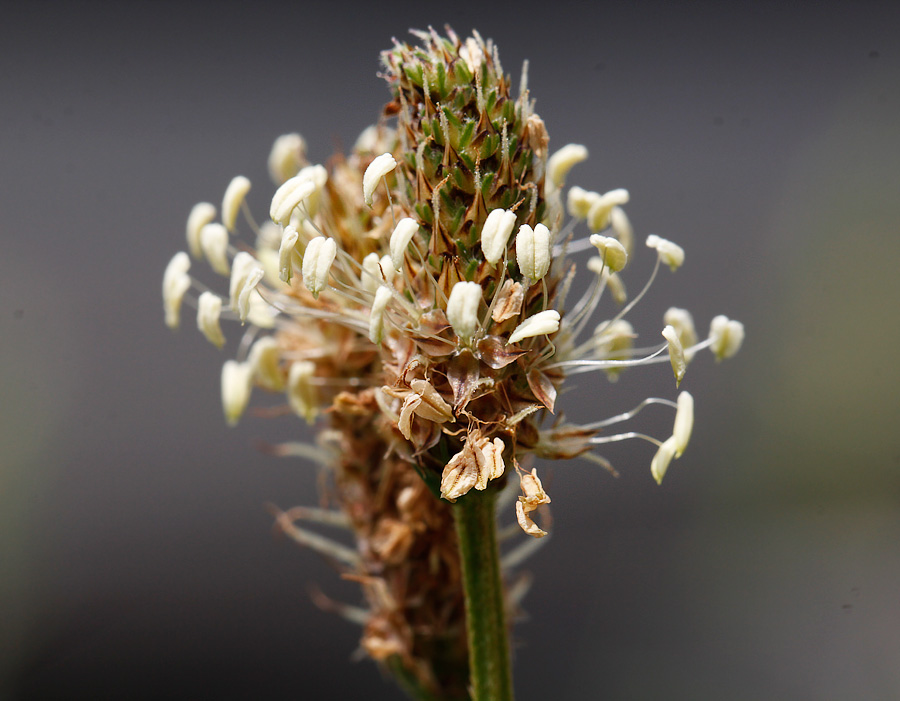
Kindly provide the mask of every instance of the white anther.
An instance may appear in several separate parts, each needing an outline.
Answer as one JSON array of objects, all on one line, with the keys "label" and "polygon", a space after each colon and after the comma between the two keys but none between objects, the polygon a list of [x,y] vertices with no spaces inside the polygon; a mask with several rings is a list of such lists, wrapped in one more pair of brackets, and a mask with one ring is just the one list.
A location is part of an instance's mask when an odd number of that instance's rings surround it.
[{"label": "white anther", "polygon": [[201,229],[207,224],[211,223],[216,218],[216,208],[211,203],[205,202],[199,202],[192,209],[187,220],[186,231],[186,237],[190,253],[195,258],[199,259],[203,255],[200,238]]},{"label": "white anther", "polygon": [[253,369],[255,379],[263,387],[271,391],[278,392],[283,390],[285,386],[285,379],[281,367],[281,348],[273,336],[262,336],[253,344],[248,355],[248,362]]},{"label": "white anther", "polygon": [[550,238],[549,229],[543,224],[538,223],[533,229],[527,224],[522,225],[518,230],[515,241],[517,262],[522,275],[531,280],[537,280],[542,279],[549,269],[551,261]]},{"label": "white anther", "polygon": [[284,230],[279,249],[278,256],[279,279],[286,283],[290,283],[293,275],[293,256],[297,242],[299,238],[299,234],[295,228],[287,226]]},{"label": "white anther", "polygon": [[235,225],[239,210],[247,195],[251,188],[251,183],[249,179],[240,175],[233,178],[226,189],[222,203],[222,222],[226,229],[230,231],[234,230]]},{"label": "white anther", "polygon": [[607,268],[612,272],[617,272],[625,267],[628,256],[624,246],[615,238],[602,236],[598,234],[592,234],[589,240],[592,245],[597,248]]},{"label": "white anther", "polygon": [[319,236],[309,241],[304,254],[302,266],[302,274],[304,283],[309,291],[317,298],[319,294],[327,285],[327,280],[331,266],[336,256],[337,248],[335,241],[331,238]]},{"label": "white anther", "polygon": [[226,341],[220,326],[220,318],[222,307],[222,300],[218,295],[205,290],[198,299],[197,322],[198,328],[209,342],[221,349]]},{"label": "white anther", "polygon": [[565,183],[566,176],[574,165],[587,159],[588,153],[586,146],[575,144],[568,144],[557,151],[548,159],[547,168],[547,174],[552,184],[555,188],[561,188]]},{"label": "white anther", "polygon": [[246,252],[242,251],[237,253],[232,263],[230,283],[230,303],[233,310],[238,311],[242,323],[246,321],[249,311],[251,294],[264,275],[263,269],[252,255]]},{"label": "white anther", "polygon": [[585,190],[577,186],[574,186],[569,189],[567,197],[567,210],[570,216],[577,219],[585,219],[593,206],[600,200],[601,196],[599,193]]},{"label": "white anther", "polygon": [[673,326],[667,324],[662,332],[663,337],[667,340],[668,346],[668,352],[671,364],[676,381],[676,387],[680,385],[686,370],[686,362],[683,347],[677,332]]},{"label": "white anther", "polygon": [[220,223],[210,223],[203,226],[200,231],[200,244],[202,252],[215,272],[228,276],[230,268],[227,256],[228,241],[229,237],[227,229]]},{"label": "white anther", "polygon": [[189,256],[184,252],[177,252],[165,269],[162,286],[162,292],[166,325],[173,329],[179,328],[180,320],[180,309],[184,295],[191,286],[191,280],[188,274],[191,265]]},{"label": "white anther", "polygon": [[293,411],[311,424],[316,416],[318,410],[316,389],[312,382],[316,368],[313,362],[307,361],[295,361],[290,368],[288,378],[288,387],[287,394],[289,403]]},{"label": "white anther", "polygon": [[399,271],[402,267],[408,245],[418,230],[419,224],[413,219],[408,217],[400,220],[391,235],[389,244],[391,260],[394,270]]},{"label": "white anther", "polygon": [[276,191],[273,197],[270,208],[270,216],[273,221],[285,227],[290,221],[292,212],[302,202],[313,194],[316,190],[316,184],[309,178],[298,174],[284,182]]},{"label": "white anther", "polygon": [[397,163],[391,153],[385,153],[376,157],[369,165],[364,173],[363,182],[363,193],[365,202],[370,208],[373,203],[373,194],[381,179],[396,168]]},{"label": "white anther", "polygon": [[668,265],[674,271],[683,264],[685,255],[684,250],[678,245],[666,239],[664,239],[654,234],[650,234],[646,241],[646,245],[651,248],[657,250],[660,260]]},{"label": "white anther", "polygon": [[227,360],[223,366],[221,380],[221,389],[224,413],[227,423],[231,426],[236,425],[244,412],[249,402],[252,386],[253,368],[248,362],[240,363],[234,360]]},{"label": "white anther", "polygon": [[615,189],[605,193],[594,201],[587,215],[587,220],[588,226],[592,232],[598,232],[608,227],[610,223],[610,217],[612,209],[616,206],[626,204],[630,198],[628,191],[625,189]]},{"label": "white anther", "polygon": [[711,342],[711,349],[718,361],[735,355],[741,347],[745,334],[743,324],[735,320],[730,320],[727,316],[719,315],[712,320],[710,327],[709,338]]},{"label": "white anther", "polygon": [[446,314],[449,321],[456,334],[466,343],[471,341],[479,325],[477,312],[483,295],[481,286],[477,283],[463,281],[455,284],[448,300]]},{"label": "white anther", "polygon": [[693,356],[693,352],[687,350],[692,346],[696,344],[698,340],[692,316],[688,310],[674,307],[670,307],[664,314],[664,324],[674,327],[682,346],[685,350],[685,360],[689,363]]},{"label": "white anther", "polygon": [[694,401],[692,395],[685,391],[680,393],[677,399],[677,405],[672,438],[674,439],[675,445],[675,458],[679,458],[687,447],[692,431],[694,419]]},{"label": "white anther", "polygon": [[508,343],[515,343],[525,338],[554,333],[559,330],[560,315],[558,311],[554,310],[546,310],[533,315],[521,323],[512,333],[509,338]]},{"label": "white anther", "polygon": [[380,344],[383,337],[384,329],[384,314],[386,306],[392,296],[391,290],[387,287],[381,285],[376,292],[369,319],[369,339],[376,344]]},{"label": "white anther", "polygon": [[299,133],[290,133],[278,137],[273,144],[268,160],[268,168],[270,176],[275,183],[280,185],[290,178],[297,174],[305,161],[306,145],[305,141]]},{"label": "white anther", "polygon": [[494,209],[488,215],[482,229],[481,236],[481,246],[485,259],[492,265],[497,265],[506,250],[508,241],[516,222],[516,213],[501,209]]},{"label": "white anther", "polygon": [[672,436],[662,443],[651,461],[651,475],[660,485],[671,461],[675,455],[677,449],[675,436]]}]

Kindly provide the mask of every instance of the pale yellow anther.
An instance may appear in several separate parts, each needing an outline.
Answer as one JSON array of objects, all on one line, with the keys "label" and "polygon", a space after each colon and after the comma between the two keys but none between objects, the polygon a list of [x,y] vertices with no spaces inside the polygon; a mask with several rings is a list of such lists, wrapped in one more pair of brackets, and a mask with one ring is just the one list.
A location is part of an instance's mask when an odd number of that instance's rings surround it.
[{"label": "pale yellow anther", "polygon": [[558,311],[554,310],[547,310],[536,313],[517,326],[508,339],[508,343],[515,343],[526,338],[542,335],[555,333],[559,330],[560,315]]},{"label": "pale yellow anther", "polygon": [[267,390],[278,392],[285,389],[285,378],[281,366],[281,348],[273,336],[262,336],[253,344],[248,355],[248,362],[253,369],[256,381]]},{"label": "pale yellow anther", "polygon": [[179,328],[180,320],[180,311],[184,295],[191,286],[191,280],[188,274],[191,265],[189,256],[184,252],[178,252],[171,260],[165,270],[163,278],[162,289],[166,325],[173,329]]},{"label": "pale yellow anther", "polygon": [[628,203],[630,197],[628,191],[624,189],[615,189],[605,193],[593,202],[587,216],[587,221],[589,229],[593,232],[598,232],[606,228],[610,225],[610,220],[612,209],[617,206]]},{"label": "pale yellow anther", "polygon": [[677,405],[672,438],[674,439],[675,445],[675,458],[679,458],[687,447],[692,431],[694,419],[694,401],[692,395],[685,391],[682,391],[677,398]]},{"label": "pale yellow anther", "polygon": [[661,261],[666,264],[674,271],[683,264],[685,256],[684,250],[678,245],[666,239],[664,239],[654,234],[650,234],[645,242],[647,246],[656,250]]},{"label": "pale yellow anther", "polygon": [[201,258],[203,254],[200,238],[201,231],[204,226],[214,221],[216,217],[216,210],[215,206],[207,202],[201,202],[194,205],[187,219],[186,232],[186,238],[191,256],[197,259]]},{"label": "pale yellow anther", "polygon": [[526,224],[522,225],[518,230],[515,241],[517,262],[522,275],[533,281],[540,280],[548,273],[551,261],[550,232],[545,225],[539,223],[533,228]]},{"label": "pale yellow anther", "polygon": [[368,292],[374,294],[377,289],[385,284],[390,285],[395,273],[391,257],[388,255],[383,256],[379,259],[378,254],[373,252],[369,254],[363,259],[362,266],[361,279],[364,289]]},{"label": "pale yellow anther", "polygon": [[253,368],[248,362],[240,363],[234,360],[227,360],[223,366],[221,380],[221,390],[224,414],[227,422],[230,426],[236,425],[248,405],[251,393],[253,372]]},{"label": "pale yellow anther", "polygon": [[198,299],[197,318],[197,326],[210,343],[219,348],[224,347],[225,339],[220,324],[220,319],[222,307],[222,299],[211,291],[204,291]]},{"label": "pale yellow anther", "polygon": [[481,234],[481,249],[486,260],[492,265],[496,265],[501,259],[507,248],[508,241],[516,222],[516,216],[514,212],[501,209],[494,209],[488,215],[483,226]]},{"label": "pale yellow anther", "polygon": [[407,248],[411,240],[418,230],[418,223],[413,219],[408,217],[400,220],[397,224],[391,235],[389,243],[390,253],[393,268],[397,271],[401,270],[404,261]]},{"label": "pale yellow anther", "polygon": [[286,283],[290,283],[293,275],[293,259],[295,248],[299,238],[299,234],[295,228],[289,226],[284,229],[278,253],[278,259],[279,279]]},{"label": "pale yellow anther", "polygon": [[227,187],[223,198],[221,211],[222,213],[222,222],[226,229],[230,231],[234,230],[237,217],[241,206],[251,188],[251,183],[249,179],[240,175],[233,178]]},{"label": "pale yellow anther", "polygon": [[651,474],[658,484],[660,485],[671,461],[675,456],[677,448],[676,439],[672,436],[662,443],[651,461]]},{"label": "pale yellow anther", "polygon": [[273,181],[279,185],[296,175],[306,161],[306,142],[299,133],[290,133],[278,137],[273,144],[268,159],[268,166],[269,174]]},{"label": "pale yellow anther", "polygon": [[455,284],[451,291],[447,306],[446,314],[449,322],[457,335],[466,343],[471,341],[479,325],[477,312],[482,299],[482,288],[478,283],[461,281]]},{"label": "pale yellow anther", "polygon": [[220,223],[208,223],[201,228],[199,237],[201,249],[208,262],[215,272],[228,276],[230,269],[227,255],[229,235],[227,229]]},{"label": "pale yellow anther", "polygon": [[392,171],[396,168],[397,163],[392,154],[388,153],[383,153],[372,160],[365,172],[363,178],[363,192],[365,204],[372,207],[374,192],[382,178]]},{"label": "pale yellow anther", "polygon": [[588,155],[588,151],[585,146],[577,144],[568,144],[557,151],[548,159],[547,166],[547,175],[553,187],[559,189],[565,184],[565,180],[568,173],[574,165],[587,159]]},{"label": "pale yellow anther", "polygon": [[684,349],[685,361],[690,362],[695,352],[688,350],[693,346],[697,344],[698,339],[693,319],[689,311],[681,308],[671,307],[664,313],[664,323],[673,326]]},{"label": "pale yellow anther", "polygon": [[589,241],[599,251],[600,255],[606,266],[612,272],[617,272],[625,267],[628,255],[625,248],[616,238],[603,236],[596,234],[591,234]]},{"label": "pale yellow anther", "polygon": [[661,333],[666,340],[668,345],[668,352],[671,364],[676,381],[676,387],[680,385],[686,370],[686,362],[683,347],[677,332],[673,326],[667,324]]},{"label": "pale yellow anther", "polygon": [[611,272],[603,265],[603,259],[598,256],[592,256],[587,262],[586,267],[592,272],[601,276],[605,281],[606,285],[617,304],[624,304],[627,298],[626,288],[620,275]]},{"label": "pale yellow anther", "polygon": [[316,367],[314,363],[303,360],[293,362],[288,373],[288,383],[287,394],[289,405],[296,414],[305,419],[307,423],[312,424],[318,411],[318,405],[317,392],[313,382]]},{"label": "pale yellow anther", "polygon": [[386,307],[392,296],[390,289],[384,286],[380,286],[376,291],[374,300],[369,317],[369,339],[376,344],[380,344],[382,340],[384,331],[384,315]]},{"label": "pale yellow anther", "polygon": [[712,320],[710,327],[709,338],[712,342],[711,349],[718,361],[735,355],[741,347],[745,334],[743,324],[735,320],[730,320],[727,316],[719,315]]},{"label": "pale yellow anther", "polygon": [[302,268],[303,281],[308,290],[317,298],[320,292],[327,287],[327,281],[331,266],[336,256],[337,246],[333,239],[319,236],[310,240],[304,253]]},{"label": "pale yellow anther", "polygon": [[285,227],[289,222],[294,209],[315,192],[317,188],[316,184],[307,176],[299,174],[284,182],[275,192],[270,207],[270,216],[273,221]]}]

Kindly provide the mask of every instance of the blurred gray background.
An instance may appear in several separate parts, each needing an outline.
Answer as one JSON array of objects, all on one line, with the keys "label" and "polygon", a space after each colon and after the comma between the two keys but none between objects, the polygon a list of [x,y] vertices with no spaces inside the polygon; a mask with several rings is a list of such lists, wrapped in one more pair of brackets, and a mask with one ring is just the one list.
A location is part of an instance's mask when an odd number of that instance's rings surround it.
[{"label": "blurred gray background", "polygon": [[[277,134],[299,130],[316,162],[351,144],[389,97],[378,71],[378,53],[409,28],[451,23],[461,35],[475,28],[499,44],[504,65],[517,83],[522,59],[531,59],[531,89],[555,147],[578,141],[592,152],[568,180],[590,189],[628,188],[637,235],[655,232],[683,244],[688,262],[675,274],[664,273],[632,318],[638,332],[654,338],[668,305],[691,308],[701,332],[718,312],[744,321],[748,338],[740,356],[717,367],[707,353],[695,360],[683,385],[698,402],[692,446],[659,487],[650,478],[651,445],[619,444],[605,451],[623,474],[618,480],[584,461],[541,467],[553,504],[552,538],[527,566],[536,577],[515,635],[516,680],[520,699],[900,699],[900,370],[897,363],[900,231],[900,13],[892,3],[447,3],[439,8],[423,3],[33,3],[4,3],[0,40],[0,698],[400,698],[370,661],[351,661],[360,631],[309,602],[311,586],[354,603],[358,594],[315,555],[274,536],[263,504],[307,505],[316,501],[314,467],[259,454],[254,441],[308,437],[299,421],[245,417],[238,429],[226,429],[219,404],[219,368],[235,347],[218,352],[187,324],[174,336],[162,323],[160,276],[171,255],[184,247],[184,220],[195,201],[218,201],[232,175],[243,173],[256,184],[249,201],[259,213],[267,207],[266,155]],[[675,397],[670,372],[663,368],[626,374],[616,385],[591,375],[564,398],[569,416],[588,421],[627,409],[649,393]],[[660,409],[643,414],[636,427],[665,436],[672,416]],[[653,259],[646,251],[626,271],[630,291],[639,290]]]}]

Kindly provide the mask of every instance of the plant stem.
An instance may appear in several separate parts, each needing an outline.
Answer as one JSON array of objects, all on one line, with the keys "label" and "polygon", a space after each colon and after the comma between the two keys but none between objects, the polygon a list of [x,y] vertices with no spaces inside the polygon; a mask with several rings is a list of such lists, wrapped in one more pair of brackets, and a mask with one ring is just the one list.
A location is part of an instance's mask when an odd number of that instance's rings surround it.
[{"label": "plant stem", "polygon": [[492,489],[481,492],[471,491],[456,502],[453,508],[459,542],[465,597],[471,685],[474,701],[512,701],[513,693],[508,642],[508,632],[505,620],[505,605],[496,532],[495,513],[496,495]]}]

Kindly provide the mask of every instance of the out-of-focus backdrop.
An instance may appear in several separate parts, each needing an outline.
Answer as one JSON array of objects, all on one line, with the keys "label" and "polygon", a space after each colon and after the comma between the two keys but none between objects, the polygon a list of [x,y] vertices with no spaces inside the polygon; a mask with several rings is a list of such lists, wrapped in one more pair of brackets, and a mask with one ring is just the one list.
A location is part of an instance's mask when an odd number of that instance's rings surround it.
[{"label": "out-of-focus backdrop", "polygon": [[[235,343],[218,353],[187,322],[177,335],[164,328],[160,296],[161,271],[183,243],[184,220],[195,201],[218,200],[232,175],[245,174],[256,184],[249,198],[257,213],[267,211],[267,149],[278,134],[297,130],[306,136],[314,162],[350,145],[387,99],[377,54],[409,28],[450,23],[460,35],[474,28],[496,41],[514,84],[527,57],[531,89],[555,147],[583,142],[592,154],[568,179],[589,189],[629,188],[628,212],[640,237],[655,232],[683,244],[688,261],[675,275],[664,273],[632,318],[639,333],[655,339],[668,305],[691,308],[702,332],[719,312],[744,321],[748,336],[741,354],[719,366],[705,353],[690,366],[684,385],[697,399],[697,424],[690,448],[658,488],[649,475],[652,446],[621,443],[605,451],[623,475],[618,480],[584,461],[540,467],[553,502],[552,538],[528,565],[535,579],[515,634],[516,678],[520,699],[900,699],[900,314],[900,11],[889,3],[444,3],[128,3],[8,3],[0,33],[0,698],[400,698],[370,661],[354,661],[358,630],[310,603],[311,588],[354,602],[358,594],[315,555],[273,535],[266,501],[284,507],[316,501],[313,467],[261,455],[254,443],[309,436],[299,421],[245,417],[238,429],[226,429],[219,404],[219,372]],[[626,410],[649,393],[675,397],[671,374],[659,371],[626,373],[616,385],[594,375],[564,397],[569,415],[586,420]],[[652,255],[639,249],[625,278],[634,293],[650,271]],[[639,426],[665,436],[672,416],[648,409]]]}]

